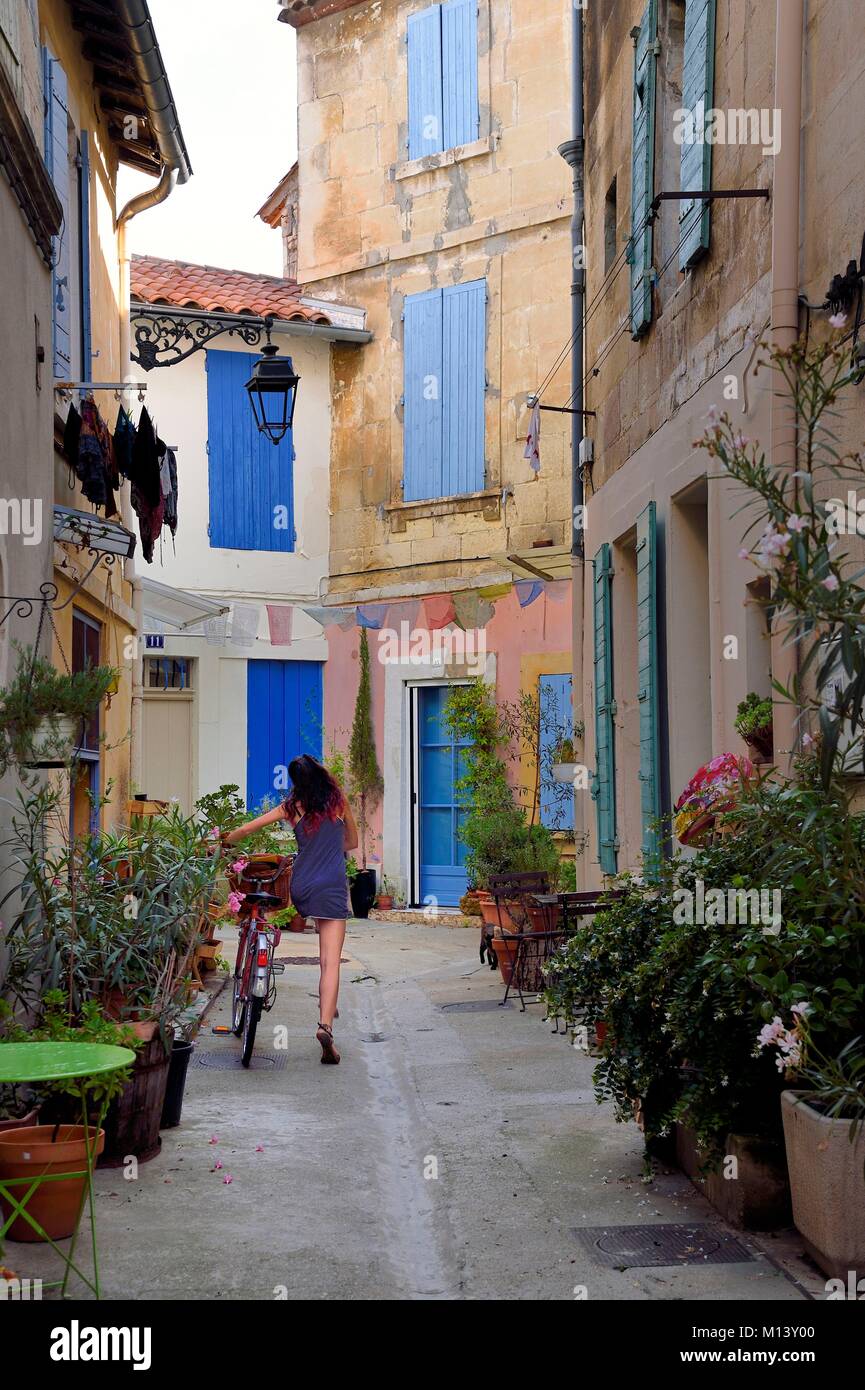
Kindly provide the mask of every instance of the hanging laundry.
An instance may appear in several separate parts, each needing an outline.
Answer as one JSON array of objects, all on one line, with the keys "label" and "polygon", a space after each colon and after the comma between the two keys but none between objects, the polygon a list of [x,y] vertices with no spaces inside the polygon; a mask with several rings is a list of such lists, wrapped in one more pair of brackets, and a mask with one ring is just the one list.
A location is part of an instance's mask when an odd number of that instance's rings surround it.
[{"label": "hanging laundry", "polygon": [[160,483],[164,506],[164,523],[171,532],[172,536],[176,535],[178,520],[178,485],[176,457],[173,450],[167,447],[160,466]]},{"label": "hanging laundry", "polygon": [[534,602],[544,591],[544,585],[543,581],[521,580],[516,582],[514,586],[516,591],[520,606],[524,608]]},{"label": "hanging laundry", "polygon": [[[77,465],[81,428],[81,416],[74,403],[70,402],[69,409],[64,427],[63,446],[63,451],[70,466],[77,476]],[[70,476],[70,486],[72,485]]]},{"label": "hanging laundry", "polygon": [[166,447],[158,439],[148,411],[143,408],[132,449],[131,472],[131,503],[138,516],[143,556],[148,563],[152,562],[155,542],[162,528],[165,505],[162,494],[160,476],[160,458]]},{"label": "hanging laundry", "polygon": [[540,470],[540,404],[536,401],[532,409],[523,457],[528,460],[530,466],[537,476]]},{"label": "hanging laundry", "polygon": [[445,627],[454,620],[455,612],[453,600],[450,594],[428,597],[423,599],[423,612],[426,625],[429,630],[437,630]]},{"label": "hanging laundry", "polygon": [[481,597],[480,592],[476,589],[454,594],[453,599],[456,623],[464,632],[484,628],[494,615],[495,611],[493,605]]},{"label": "hanging laundry", "polygon": [[290,645],[292,640],[293,618],[293,607],[289,605],[282,605],[266,604],[270,641],[272,645]]},{"label": "hanging laundry", "polygon": [[125,478],[130,478],[132,474],[132,458],[136,432],[135,425],[122,403],[119,409],[113,437],[114,452],[119,474]]},{"label": "hanging laundry", "polygon": [[116,515],[117,511],[114,496],[114,487],[120,484],[113,452],[113,445],[110,433],[91,396],[81,401],[80,424],[77,453],[73,460],[73,466],[85,497],[96,507],[104,507],[107,516]]}]

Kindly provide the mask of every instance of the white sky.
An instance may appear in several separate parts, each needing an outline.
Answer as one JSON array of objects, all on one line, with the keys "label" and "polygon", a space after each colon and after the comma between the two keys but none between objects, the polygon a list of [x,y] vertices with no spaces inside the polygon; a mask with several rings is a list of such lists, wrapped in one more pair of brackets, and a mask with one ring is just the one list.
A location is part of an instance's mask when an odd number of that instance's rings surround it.
[{"label": "white sky", "polygon": [[[278,0],[150,0],[150,9],[194,173],[186,185],[177,186],[165,204],[140,214],[129,226],[133,252],[276,275],[282,274],[281,233],[269,227],[254,215],[296,158],[296,106],[295,35],[291,26],[277,22]],[[121,203],[154,181],[121,167],[119,194]]]}]

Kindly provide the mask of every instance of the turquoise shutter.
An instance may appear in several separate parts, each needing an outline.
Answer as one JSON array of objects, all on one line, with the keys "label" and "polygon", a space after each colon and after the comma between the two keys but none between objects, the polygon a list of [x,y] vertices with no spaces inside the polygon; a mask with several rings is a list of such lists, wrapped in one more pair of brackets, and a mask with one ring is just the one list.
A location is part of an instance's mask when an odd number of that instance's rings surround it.
[{"label": "turquoise shutter", "polygon": [[43,48],[43,76],[45,111],[45,161],[63,210],[63,224],[59,234],[54,239],[54,263],[52,271],[53,369],[55,378],[71,380],[70,235],[70,172],[68,138],[68,82],[63,67]]},{"label": "turquoise shutter", "polygon": [[79,174],[79,223],[82,365],[82,378],[90,381],[92,370],[91,267],[90,262],[90,176],[89,135],[87,131],[81,131],[79,153],[80,157]]},{"label": "turquoise shutter", "polygon": [[637,518],[637,651],[640,757],[639,777],[641,790],[642,846],[644,868],[650,872],[653,865],[657,865],[660,853],[660,842],[656,822],[661,814],[658,645],[657,582],[657,544],[656,503],[650,502]]},{"label": "turquoise shutter", "polygon": [[572,674],[541,675],[539,682],[541,776],[540,781],[540,819],[542,824],[553,830],[570,831],[574,830],[574,794],[565,795],[566,789],[552,779],[551,768],[555,747],[563,737],[572,737],[573,722],[572,709]]},{"label": "turquoise shutter", "polygon": [[443,148],[448,149],[477,140],[479,133],[477,7],[477,0],[445,0],[441,7],[441,26],[443,106]]},{"label": "turquoise shutter", "polygon": [[409,158],[413,159],[439,152],[445,148],[443,139],[441,5],[435,4],[425,10],[409,15],[407,24],[408,78]]},{"label": "turquoise shutter", "polygon": [[403,496],[406,501],[442,497],[442,423],[443,403],[442,290],[437,289],[406,297],[404,304],[404,465]]},{"label": "turquoise shutter", "polygon": [[615,733],[614,726],[615,704],[613,696],[613,647],[611,589],[612,579],[611,546],[605,542],[596,554],[594,561],[593,595],[595,723],[597,769],[593,780],[592,793],[596,806],[600,866],[605,874],[615,874],[617,870],[616,803],[615,784]]},{"label": "turquoise shutter", "polygon": [[631,31],[634,42],[634,69],[631,202],[631,232],[627,256],[631,269],[631,333],[636,340],[646,331],[652,319],[653,251],[653,227],[647,220],[654,195],[655,89],[657,54],[657,0],[649,0],[639,26]]},{"label": "turquoise shutter", "polygon": [[486,289],[486,280],[477,280],[444,288],[442,296],[443,389],[442,394],[442,496],[454,496],[482,490],[484,485]]},{"label": "turquoise shutter", "polygon": [[209,538],[211,547],[250,550],[289,552],[294,551],[293,474],[294,448],[290,430],[275,447],[256,427],[245,386],[258,359],[257,354],[208,349],[206,356],[208,431]]},{"label": "turquoise shutter", "polygon": [[[716,0],[687,0],[685,19],[682,107],[693,115],[701,109],[703,113],[710,110],[713,103]],[[679,225],[680,269],[685,270],[702,256],[708,248],[710,237],[710,205],[705,201],[684,198],[680,204]],[[711,186],[712,146],[707,142],[695,140],[681,145],[680,166],[680,188],[685,191],[709,191]]]}]

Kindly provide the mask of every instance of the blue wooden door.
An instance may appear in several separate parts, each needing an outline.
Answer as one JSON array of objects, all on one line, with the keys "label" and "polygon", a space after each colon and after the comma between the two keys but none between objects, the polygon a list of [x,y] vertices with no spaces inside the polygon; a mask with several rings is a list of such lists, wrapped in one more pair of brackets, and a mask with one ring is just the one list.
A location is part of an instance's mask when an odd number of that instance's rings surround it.
[{"label": "blue wooden door", "polygon": [[247,774],[246,803],[250,811],[256,811],[267,798],[273,805],[288,795],[287,766],[291,760],[303,753],[321,757],[322,729],[322,663],[305,661],[254,660],[247,663]]},{"label": "blue wooden door", "polygon": [[456,743],[444,720],[444,710],[449,692],[448,687],[419,687],[417,691],[418,847],[420,900],[434,897],[442,906],[456,906],[466,890],[465,847],[457,835],[467,809],[459,804],[456,784],[464,772],[462,760],[466,743]]}]

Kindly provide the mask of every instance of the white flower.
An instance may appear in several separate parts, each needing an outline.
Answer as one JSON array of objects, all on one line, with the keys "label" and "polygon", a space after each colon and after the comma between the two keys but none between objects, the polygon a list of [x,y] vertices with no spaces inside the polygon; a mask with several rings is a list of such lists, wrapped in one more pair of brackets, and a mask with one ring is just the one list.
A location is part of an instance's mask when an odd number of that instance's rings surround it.
[{"label": "white flower", "polygon": [[829,321],[831,327],[841,329],[847,322],[847,314],[840,311],[830,316]]},{"label": "white flower", "polygon": [[809,519],[792,512],[787,519],[787,526],[789,530],[800,533],[808,527],[809,523]]},{"label": "white flower", "polygon": [[836,575],[830,574],[821,582],[823,587],[832,593],[837,590],[839,586],[839,581]]}]

